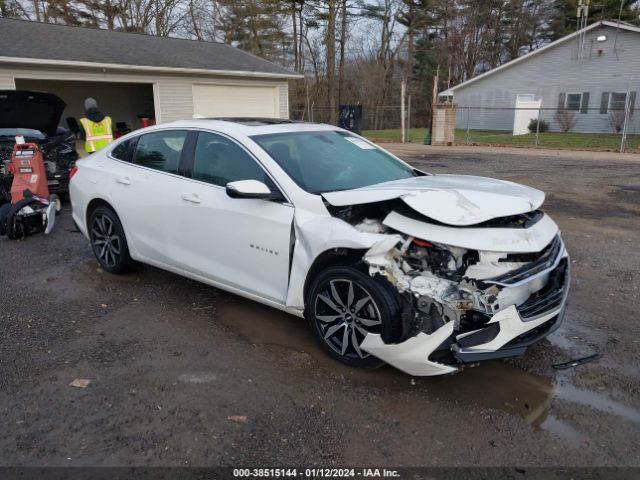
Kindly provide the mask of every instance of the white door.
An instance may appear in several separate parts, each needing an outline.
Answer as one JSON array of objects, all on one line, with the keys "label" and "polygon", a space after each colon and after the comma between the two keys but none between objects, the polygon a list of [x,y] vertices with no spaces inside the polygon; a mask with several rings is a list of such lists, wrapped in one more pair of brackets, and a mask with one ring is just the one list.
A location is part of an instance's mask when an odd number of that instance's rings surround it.
[{"label": "white door", "polygon": [[541,105],[541,100],[534,100],[534,94],[518,94],[516,101],[516,108],[514,118],[513,135],[522,135],[531,133],[528,128],[529,125],[532,119],[538,119]]},{"label": "white door", "polygon": [[193,86],[193,94],[194,114],[210,117],[264,117],[275,118],[279,117],[277,88],[273,86],[248,86],[226,85],[197,85]]},{"label": "white door", "polygon": [[180,227],[181,204],[176,198],[181,178],[178,174],[183,147],[189,132],[182,130],[168,130],[148,133],[139,136],[130,163],[118,162],[117,173],[114,177],[115,187],[113,195],[114,206],[124,225],[128,243],[135,251],[140,260],[145,260],[155,264],[166,265],[180,268],[178,250],[173,247],[177,231]]},{"label": "white door", "polygon": [[278,191],[263,169],[250,154],[235,142],[223,136],[207,132],[199,132],[193,156],[192,178],[183,178],[178,193],[182,202],[180,252],[183,267],[196,274],[274,301],[284,303],[288,285],[291,235],[294,207],[283,201],[258,199],[232,198],[227,195],[225,185],[230,181],[253,179],[267,183],[273,191]]}]

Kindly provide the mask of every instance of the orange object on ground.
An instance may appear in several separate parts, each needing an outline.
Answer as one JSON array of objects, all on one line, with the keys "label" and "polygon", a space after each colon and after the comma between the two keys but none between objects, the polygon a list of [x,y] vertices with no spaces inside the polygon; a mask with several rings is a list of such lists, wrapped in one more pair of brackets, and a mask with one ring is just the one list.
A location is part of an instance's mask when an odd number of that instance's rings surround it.
[{"label": "orange object on ground", "polygon": [[37,144],[33,143],[15,144],[12,154],[9,166],[9,170],[13,175],[13,179],[11,189],[11,201],[13,205],[24,198],[23,192],[26,189],[30,190],[33,194],[45,199],[49,198],[48,182],[42,153]]}]

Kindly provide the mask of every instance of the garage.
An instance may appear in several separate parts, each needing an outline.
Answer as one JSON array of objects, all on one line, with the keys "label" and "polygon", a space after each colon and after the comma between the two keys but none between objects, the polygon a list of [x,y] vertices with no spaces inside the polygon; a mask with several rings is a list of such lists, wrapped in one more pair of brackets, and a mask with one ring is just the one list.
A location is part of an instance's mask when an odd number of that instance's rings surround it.
[{"label": "garage", "polygon": [[211,117],[247,116],[281,118],[289,118],[288,81],[300,77],[278,65],[225,44],[145,35],[0,18],[0,89],[13,89],[43,91],[57,94],[66,104],[62,126],[70,126],[66,119],[80,119],[84,114],[83,102],[86,97],[94,97],[103,111],[112,117],[117,130],[135,130],[151,122],[162,123],[191,118],[195,115]]},{"label": "garage", "polygon": [[[278,94],[277,89],[270,85],[260,86],[205,85],[193,85],[193,91],[194,113],[208,117],[247,117],[251,116],[264,117],[279,117],[278,108]],[[240,97],[243,101],[239,102]]]}]

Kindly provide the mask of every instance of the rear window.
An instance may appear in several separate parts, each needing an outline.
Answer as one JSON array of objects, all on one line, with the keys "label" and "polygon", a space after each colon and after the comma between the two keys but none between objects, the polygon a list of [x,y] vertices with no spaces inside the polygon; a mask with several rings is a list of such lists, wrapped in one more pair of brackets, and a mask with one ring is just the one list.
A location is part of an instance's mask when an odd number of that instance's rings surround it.
[{"label": "rear window", "polygon": [[141,135],[138,140],[133,160],[135,164],[161,171],[171,173],[177,173],[183,148],[187,135],[187,131],[181,131],[173,130],[171,131],[160,131]]},{"label": "rear window", "polygon": [[132,155],[137,141],[137,137],[135,137],[124,141],[115,146],[111,152],[111,156],[119,160],[129,162],[131,161]]}]

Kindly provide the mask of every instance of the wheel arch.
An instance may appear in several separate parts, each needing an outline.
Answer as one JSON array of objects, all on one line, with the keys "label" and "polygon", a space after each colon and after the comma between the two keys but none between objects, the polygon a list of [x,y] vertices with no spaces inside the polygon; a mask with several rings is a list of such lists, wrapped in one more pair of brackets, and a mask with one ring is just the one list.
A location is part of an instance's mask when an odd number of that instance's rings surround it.
[{"label": "wheel arch", "polygon": [[354,266],[361,262],[363,257],[368,249],[338,248],[332,248],[321,253],[317,256],[308,270],[305,279],[303,290],[304,307],[305,315],[307,310],[307,298],[309,290],[314,279],[320,272],[327,268],[334,266]]},{"label": "wheel arch", "polygon": [[108,208],[113,211],[118,218],[122,225],[122,221],[119,216],[115,209],[109,202],[102,198],[96,197],[90,201],[87,205],[85,215],[85,225],[87,225],[87,232],[89,229],[89,227],[91,216],[98,207],[103,206]]}]

